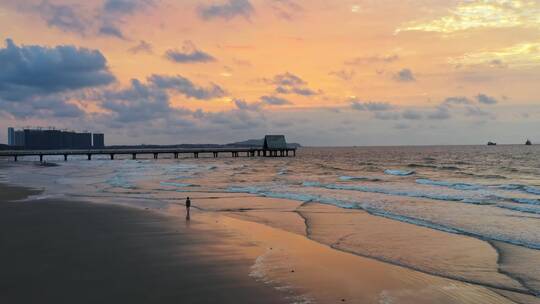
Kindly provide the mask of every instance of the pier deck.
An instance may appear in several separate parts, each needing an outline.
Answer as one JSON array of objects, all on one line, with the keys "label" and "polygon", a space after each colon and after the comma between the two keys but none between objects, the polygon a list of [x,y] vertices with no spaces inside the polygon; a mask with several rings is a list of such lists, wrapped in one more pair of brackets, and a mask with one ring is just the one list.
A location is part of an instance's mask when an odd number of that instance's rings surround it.
[{"label": "pier deck", "polygon": [[191,155],[195,158],[199,158],[200,155],[216,158],[224,154],[234,157],[246,156],[247,157],[281,157],[296,156],[296,148],[276,149],[250,148],[151,148],[136,148],[132,149],[100,149],[78,150],[16,150],[0,151],[0,157],[13,157],[13,161],[17,161],[19,157],[28,156],[39,156],[41,162],[43,162],[44,156],[56,156],[60,155],[64,156],[64,161],[68,161],[68,156],[76,155],[81,156],[87,156],[87,160],[91,160],[93,155],[109,155],[113,161],[116,155],[131,155],[131,159],[137,159],[137,155],[153,155],[154,159],[158,159],[160,154],[167,154],[171,155],[176,159],[181,155]]}]

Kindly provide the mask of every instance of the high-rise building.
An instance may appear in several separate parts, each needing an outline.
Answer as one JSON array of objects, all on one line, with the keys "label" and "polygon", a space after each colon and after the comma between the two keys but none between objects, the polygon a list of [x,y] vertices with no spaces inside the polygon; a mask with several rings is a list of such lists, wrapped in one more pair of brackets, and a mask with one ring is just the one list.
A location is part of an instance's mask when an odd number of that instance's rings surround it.
[{"label": "high-rise building", "polygon": [[[44,130],[40,129],[31,129],[15,130],[9,127],[8,132],[9,141],[10,145],[19,146],[29,149],[37,150],[40,149],[92,149],[92,134],[87,132],[81,133],[49,129]],[[103,134],[101,134],[101,141],[103,144]]]},{"label": "high-rise building", "polygon": [[93,148],[102,148],[105,146],[104,143],[104,134],[100,133],[94,133],[93,136]]},{"label": "high-rise building", "polygon": [[14,128],[10,127],[8,129],[8,145],[10,146],[14,146],[15,144],[15,132]]}]

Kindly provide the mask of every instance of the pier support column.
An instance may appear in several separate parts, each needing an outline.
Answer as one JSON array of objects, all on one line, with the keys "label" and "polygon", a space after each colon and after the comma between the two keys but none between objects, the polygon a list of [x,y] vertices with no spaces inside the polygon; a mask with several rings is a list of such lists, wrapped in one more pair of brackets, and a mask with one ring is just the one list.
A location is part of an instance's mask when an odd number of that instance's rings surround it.
[{"label": "pier support column", "polygon": [[179,153],[175,152],[174,154],[174,158],[177,159],[179,158]]},{"label": "pier support column", "polygon": [[68,155],[66,154],[64,154],[64,161],[67,161],[68,157]]},{"label": "pier support column", "polygon": [[110,154],[110,159],[113,160],[114,160],[114,154]]},{"label": "pier support column", "polygon": [[153,153],[154,159],[158,159],[158,153],[154,153],[154,155]]},{"label": "pier support column", "polygon": [[16,155],[14,155],[14,161],[17,162],[18,160],[18,156]]},{"label": "pier support column", "polygon": [[218,152],[213,152],[213,157],[216,158],[218,157]]},{"label": "pier support column", "polygon": [[43,155],[41,154],[39,155],[40,159],[40,162],[43,162]]},{"label": "pier support column", "polygon": [[92,154],[87,154],[87,159],[90,160],[91,160]]},{"label": "pier support column", "polygon": [[289,154],[289,150],[286,150],[286,155],[288,158]]},{"label": "pier support column", "polygon": [[135,160],[136,160],[136,153],[133,153],[132,155],[132,159]]},{"label": "pier support column", "polygon": [[293,150],[293,157],[296,157],[296,150]]},{"label": "pier support column", "polygon": [[194,152],[194,158],[198,158],[199,157],[199,153],[198,152]]}]

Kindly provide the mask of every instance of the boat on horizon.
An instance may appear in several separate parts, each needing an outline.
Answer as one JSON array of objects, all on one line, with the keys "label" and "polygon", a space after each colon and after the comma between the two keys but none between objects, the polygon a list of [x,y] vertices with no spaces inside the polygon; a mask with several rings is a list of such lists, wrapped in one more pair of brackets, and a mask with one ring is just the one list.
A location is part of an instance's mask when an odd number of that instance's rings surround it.
[{"label": "boat on horizon", "polygon": [[532,145],[532,142],[528,139],[527,138],[525,145]]},{"label": "boat on horizon", "polygon": [[497,145],[497,143],[489,141],[487,144],[489,146],[493,146]]}]

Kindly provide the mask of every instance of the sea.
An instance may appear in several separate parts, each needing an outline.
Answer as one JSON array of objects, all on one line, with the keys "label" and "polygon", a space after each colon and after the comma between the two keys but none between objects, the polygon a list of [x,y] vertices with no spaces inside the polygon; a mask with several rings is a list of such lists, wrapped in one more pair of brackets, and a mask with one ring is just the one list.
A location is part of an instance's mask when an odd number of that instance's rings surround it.
[{"label": "sea", "polygon": [[[300,148],[296,157],[243,157],[233,158],[228,156],[173,159],[172,155],[160,155],[160,159],[154,160],[152,155],[140,155],[136,161],[118,156],[113,162],[106,156],[95,156],[91,162],[74,156],[64,163],[63,158],[45,157],[46,161],[58,166],[39,166],[35,158],[27,157],[5,170],[5,178],[10,182],[37,187],[46,190],[36,198],[61,197],[107,201],[147,208],[165,208],[172,204],[182,204],[186,196],[195,196],[193,203],[197,207],[197,194],[226,194],[230,197],[248,195],[296,201],[304,209],[282,210],[300,215],[305,223],[305,231],[292,231],[337,249],[430,274],[497,289],[540,297],[540,146],[501,145],[495,146],[326,147]],[[267,200],[267,205],[251,210],[249,205],[241,207],[224,205],[200,211],[245,213],[247,219],[256,221],[262,217],[249,216],[251,211],[275,210],[272,200]],[[287,230],[287,226],[279,224],[279,214],[274,226]],[[274,224],[267,218],[259,221],[269,225]],[[326,207],[317,209],[315,205]]]}]

